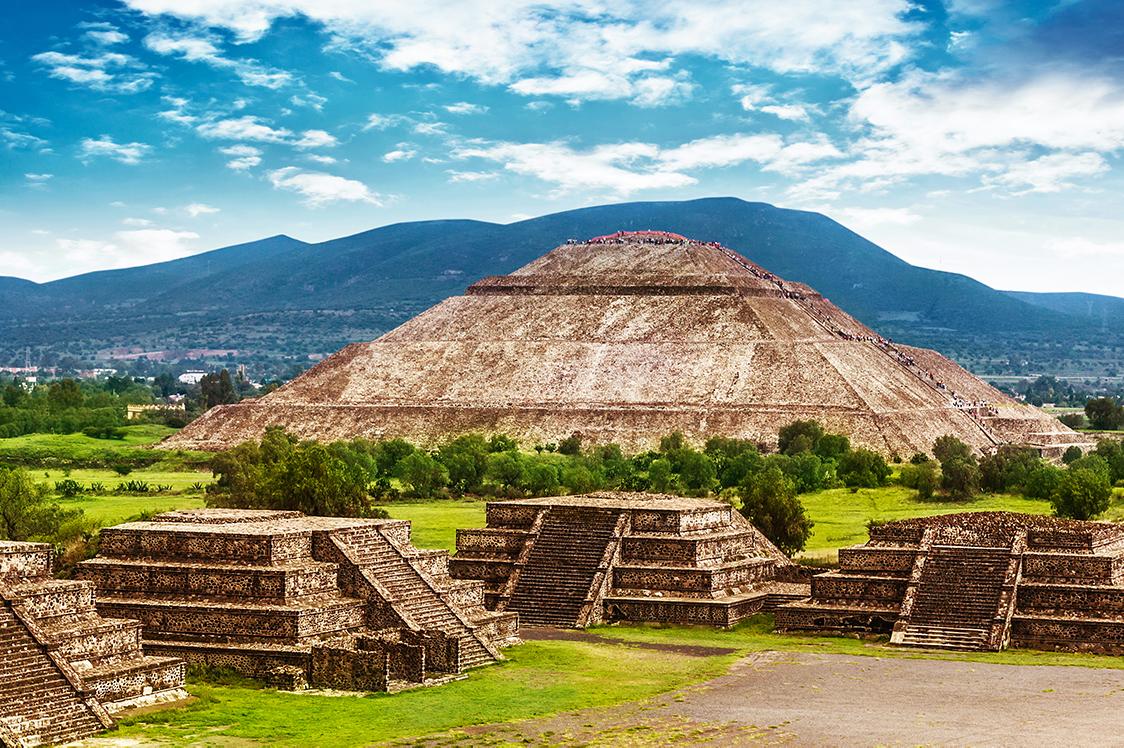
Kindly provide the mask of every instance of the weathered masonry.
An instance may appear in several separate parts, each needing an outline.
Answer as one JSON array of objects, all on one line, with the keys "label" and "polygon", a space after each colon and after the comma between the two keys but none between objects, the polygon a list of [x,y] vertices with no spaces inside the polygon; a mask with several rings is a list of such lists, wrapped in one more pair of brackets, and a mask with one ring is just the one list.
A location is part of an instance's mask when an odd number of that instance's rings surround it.
[{"label": "weathered masonry", "polygon": [[483,584],[454,580],[448,574],[448,553],[418,549],[410,543],[410,523],[405,521],[311,517],[290,511],[207,509],[166,513],[146,522],[128,523],[102,531],[99,556],[80,565],[80,576],[97,584],[99,611],[141,620],[146,652],[178,657],[190,662],[229,667],[288,689],[319,687],[352,690],[398,690],[416,685],[440,683],[472,668],[502,659],[499,648],[517,642],[517,616],[484,610]]},{"label": "weathered masonry", "polygon": [[0,541],[0,745],[25,747],[77,740],[112,726],[112,713],[133,706],[149,706],[187,698],[183,687],[185,668],[183,661],[172,657],[146,656],[141,649],[140,624],[133,620],[101,617],[95,610],[93,585],[88,582],[51,579],[52,551],[48,544]]},{"label": "weathered masonry", "polygon": [[1004,512],[983,512],[904,520],[870,528],[869,543],[839,550],[840,570],[814,576],[810,598],[781,606],[776,613],[778,629],[891,634],[891,642],[911,646],[994,651],[1009,647],[1124,653],[1124,526]]},{"label": "weathered masonry", "polygon": [[640,231],[566,243],[507,276],[486,278],[374,341],[350,345],[282,387],[260,399],[215,407],[160,445],[165,448],[225,449],[262,435],[268,426],[282,426],[302,439],[400,438],[431,445],[463,432],[506,433],[528,447],[553,442],[580,431],[587,443],[617,443],[630,452],[653,449],[664,435],[678,430],[695,444],[717,435],[773,444],[779,428],[797,419],[815,419],[858,444],[891,456],[930,451],[935,438],[952,433],[981,452],[1006,444],[1028,445],[1058,458],[1070,444],[1088,448],[1089,440],[1040,410],[1013,400],[934,351],[906,346],[884,339],[807,286],[778,277],[729,248],[668,233]]},{"label": "weathered masonry", "polygon": [[458,579],[484,580],[486,605],[490,610],[518,612],[522,624],[582,627],[609,620],[650,621],[731,626],[747,616],[807,594],[808,585],[790,581],[797,578],[794,565],[759,532],[726,503],[657,495],[601,493],[588,495],[492,502],[487,505],[487,528],[457,531],[457,554],[450,560],[450,573]]}]

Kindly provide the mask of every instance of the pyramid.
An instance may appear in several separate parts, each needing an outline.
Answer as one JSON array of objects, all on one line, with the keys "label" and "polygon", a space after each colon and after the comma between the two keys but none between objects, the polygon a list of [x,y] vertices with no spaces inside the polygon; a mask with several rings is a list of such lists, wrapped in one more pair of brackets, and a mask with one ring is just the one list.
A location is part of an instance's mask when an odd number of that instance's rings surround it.
[{"label": "pyramid", "polygon": [[859,444],[887,455],[929,451],[936,437],[952,433],[982,452],[1007,443],[1032,445],[1051,456],[1084,439],[1049,416],[1006,396],[936,352],[886,341],[806,285],[781,279],[729,248],[664,232],[625,232],[564,244],[509,275],[485,278],[372,342],[352,344],[262,399],[214,408],[161,445],[168,448],[223,449],[260,436],[269,426],[281,426],[302,437],[323,440],[400,437],[428,445],[464,432],[509,433],[526,446],[553,442],[577,432],[589,443],[618,443],[627,450],[651,449],[667,432],[680,431],[697,444],[714,435],[775,443],[778,428],[796,419],[815,419]]}]

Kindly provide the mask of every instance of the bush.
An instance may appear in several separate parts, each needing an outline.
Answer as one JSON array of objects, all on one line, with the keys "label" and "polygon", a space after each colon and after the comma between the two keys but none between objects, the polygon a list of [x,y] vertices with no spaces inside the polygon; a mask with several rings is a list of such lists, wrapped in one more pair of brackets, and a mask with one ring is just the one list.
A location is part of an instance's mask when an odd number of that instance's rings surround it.
[{"label": "bush", "polygon": [[1002,446],[994,453],[986,456],[979,462],[980,476],[980,486],[985,490],[995,492],[1021,492],[1030,473],[1043,463],[1036,450],[1024,447]]},{"label": "bush", "polygon": [[741,513],[784,553],[791,556],[805,547],[814,523],[807,517],[803,506],[796,496],[795,484],[776,467],[770,467],[750,477],[739,487],[742,505]]},{"label": "bush", "polygon": [[1064,472],[1055,466],[1043,463],[1029,474],[1024,486],[1023,494],[1029,498],[1041,500],[1050,500],[1061,481]]},{"label": "bush", "polygon": [[414,451],[401,460],[399,467],[401,479],[412,495],[421,498],[431,498],[448,484],[449,476],[447,468],[430,455],[421,451]]},{"label": "bush", "polygon": [[61,496],[65,498],[71,498],[84,492],[84,486],[79,482],[69,478],[63,480],[55,482],[55,491]]},{"label": "bush", "polygon": [[1064,472],[1059,483],[1050,499],[1057,516],[1083,520],[1093,519],[1107,510],[1111,499],[1112,491],[1111,485],[1103,473],[1087,467],[1069,468]]},{"label": "bush", "polygon": [[1066,449],[1062,457],[1062,462],[1067,465],[1068,465],[1081,458],[1083,453],[1080,447],[1073,445]]},{"label": "bush", "polygon": [[81,510],[67,510],[48,500],[48,490],[45,485],[34,481],[26,470],[0,467],[0,540],[56,542],[63,527],[76,522],[84,516]]},{"label": "bush", "polygon": [[958,438],[952,435],[945,435],[935,439],[933,450],[933,454],[942,465],[946,462],[954,458],[958,458],[968,459],[973,456],[971,448],[965,443]]},{"label": "bush", "polygon": [[839,463],[837,471],[839,478],[848,487],[856,487],[872,488],[884,485],[886,481],[892,472],[881,455],[870,450],[862,449],[856,449],[843,456]]},{"label": "bush", "polygon": [[931,499],[939,486],[941,479],[938,462],[927,460],[919,464],[911,464],[902,468],[900,480],[903,486],[915,489],[918,493],[918,498],[922,500]]},{"label": "bush", "polygon": [[778,433],[778,451],[784,454],[797,454],[803,451],[810,451],[814,450],[825,433],[823,427],[815,420],[797,420],[781,428]]},{"label": "bush", "polygon": [[1108,397],[1089,399],[1085,406],[1085,413],[1092,428],[1100,430],[1117,430],[1124,424],[1124,405],[1118,404],[1114,398]]},{"label": "bush", "polygon": [[1086,416],[1082,413],[1069,413],[1058,416],[1058,420],[1064,425],[1072,429],[1081,429],[1086,427]]},{"label": "bush", "polygon": [[672,467],[670,461],[661,458],[652,461],[648,467],[648,478],[650,489],[655,492],[660,493],[665,493],[671,490],[673,483]]},{"label": "bush", "polygon": [[557,451],[561,454],[575,456],[580,454],[583,439],[581,433],[575,432],[558,443]]},{"label": "bush", "polygon": [[974,459],[957,456],[953,457],[941,463],[941,487],[949,496],[955,499],[965,499],[973,497],[979,492],[980,478],[980,470]]},{"label": "bush", "polygon": [[929,462],[931,458],[927,455],[920,452],[916,452],[910,459],[910,463],[914,465],[920,465]]}]

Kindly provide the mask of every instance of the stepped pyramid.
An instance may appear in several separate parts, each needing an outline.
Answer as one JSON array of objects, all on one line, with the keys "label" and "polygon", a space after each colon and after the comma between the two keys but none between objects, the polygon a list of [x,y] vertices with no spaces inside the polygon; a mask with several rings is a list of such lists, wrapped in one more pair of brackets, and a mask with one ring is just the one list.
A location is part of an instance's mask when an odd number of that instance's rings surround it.
[{"label": "stepped pyramid", "polygon": [[570,241],[509,275],[484,279],[372,342],[351,345],[261,400],[217,407],[162,444],[167,448],[223,449],[260,436],[268,426],[282,426],[301,437],[328,440],[356,437],[408,439],[427,444],[464,432],[505,432],[527,445],[554,442],[577,431],[592,442],[615,442],[632,451],[652,448],[663,434],[678,430],[698,443],[715,434],[774,443],[778,428],[796,419],[814,419],[885,455],[929,451],[936,437],[952,433],[981,451],[1006,443],[1033,445],[1051,456],[1084,439],[1040,411],[1012,400],[937,353],[886,341],[805,285],[781,279],[728,248],[662,232],[623,232],[582,242]]},{"label": "stepped pyramid", "polygon": [[839,550],[840,569],[814,576],[809,598],[780,605],[775,612],[778,630],[891,634],[890,642],[906,646],[963,650],[999,650],[1007,647],[1124,653],[1124,528],[1113,523],[1081,521],[1005,512],[978,512],[909,519],[871,527],[868,543]]},{"label": "stepped pyramid", "polygon": [[457,531],[457,553],[450,561],[450,574],[456,579],[481,581],[485,585],[484,602],[489,610],[518,613],[522,625],[582,627],[606,621],[636,621],[730,626],[762,610],[774,610],[779,603],[807,597],[809,590],[797,567],[731,506],[717,501],[661,495],[605,492],[592,494],[492,502],[487,504],[487,528]]},{"label": "stepped pyramid", "polygon": [[0,541],[0,745],[25,747],[65,742],[83,738],[114,725],[110,714],[134,707],[149,707],[188,698],[183,688],[186,664],[177,658],[145,655],[141,648],[141,624],[135,620],[102,617],[95,609],[94,587],[89,582],[55,579],[50,576],[54,553],[48,544]]},{"label": "stepped pyramid", "polygon": [[416,549],[411,543],[409,521],[315,517],[291,511],[220,509],[201,509],[166,512],[147,521],[127,523],[102,530],[98,556],[79,564],[79,575],[98,588],[98,610],[106,614],[139,619],[146,652],[176,657],[189,662],[230,668],[292,690],[314,687],[347,690],[390,691],[443,682],[467,670],[503,659],[498,648],[518,642],[516,615],[485,611],[483,583],[451,579],[446,551]]}]

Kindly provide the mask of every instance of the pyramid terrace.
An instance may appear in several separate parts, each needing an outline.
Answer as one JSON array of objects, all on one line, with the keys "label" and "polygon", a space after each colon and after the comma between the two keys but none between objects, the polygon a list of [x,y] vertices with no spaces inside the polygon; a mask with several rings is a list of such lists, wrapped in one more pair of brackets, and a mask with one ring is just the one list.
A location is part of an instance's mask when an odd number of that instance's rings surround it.
[{"label": "pyramid terrace", "polygon": [[814,576],[810,598],[782,605],[776,612],[777,628],[783,630],[891,634],[891,642],[908,646],[992,651],[1010,647],[1124,654],[1124,527],[1102,522],[1087,522],[1005,512],[983,512],[904,520],[872,527],[868,543],[839,550],[840,570]]},{"label": "pyramid terrace", "polygon": [[165,513],[150,521],[128,523],[103,530],[99,556],[80,564],[80,576],[98,588],[98,608],[103,614],[135,618],[142,623],[145,651],[192,662],[231,668],[282,687],[383,691],[440,683],[473,668],[503,659],[499,648],[518,642],[516,616],[484,610],[483,584],[450,579],[446,552],[415,549],[410,542],[410,522],[312,517],[289,511],[207,509]]},{"label": "pyramid terrace", "polygon": [[481,580],[486,584],[485,603],[489,610],[517,612],[523,625],[582,627],[605,621],[642,621],[730,626],[753,614],[807,594],[807,584],[800,584],[795,565],[727,503],[666,496],[601,493],[588,495],[492,502],[487,505],[487,528],[457,531],[457,553],[450,561],[450,572],[457,579]]},{"label": "pyramid terrace", "polygon": [[428,445],[466,432],[505,433],[528,445],[555,442],[579,431],[589,443],[617,443],[631,452],[653,448],[661,436],[678,430],[697,444],[714,435],[774,443],[779,427],[798,419],[814,419],[858,444],[891,456],[927,451],[937,437],[951,433],[981,452],[1003,444],[1030,445],[1051,456],[1087,441],[1053,418],[1009,398],[934,351],[915,348],[884,339],[807,286],[778,277],[729,248],[663,232],[621,232],[562,245],[509,275],[485,278],[374,341],[350,345],[262,399],[214,408],[161,445],[167,448],[224,449],[260,436],[268,426],[280,426],[301,437],[329,441],[356,437],[405,439]]}]

